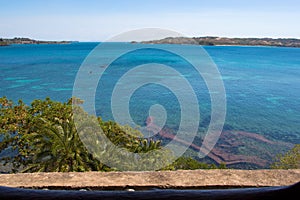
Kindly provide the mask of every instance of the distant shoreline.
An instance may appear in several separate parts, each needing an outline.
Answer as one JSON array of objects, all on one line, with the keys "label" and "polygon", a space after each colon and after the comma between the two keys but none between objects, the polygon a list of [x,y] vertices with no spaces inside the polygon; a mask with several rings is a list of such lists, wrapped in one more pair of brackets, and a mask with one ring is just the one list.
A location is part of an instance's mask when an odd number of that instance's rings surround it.
[{"label": "distant shoreline", "polygon": [[193,45],[214,46],[253,46],[274,47],[294,47],[299,48],[300,46],[300,39],[288,38],[280,38],[276,39],[270,38],[236,38],[218,37],[214,37],[208,36],[206,37],[195,37],[191,38],[187,37],[170,37],[158,40],[143,41],[140,43],[147,44],[188,44]]},{"label": "distant shoreline", "polygon": [[8,46],[14,44],[69,44],[73,42],[71,41],[48,41],[36,40],[28,38],[22,38],[14,37],[16,38],[8,39],[0,38],[0,46]]},{"label": "distant shoreline", "polygon": [[[219,37],[207,36],[205,37],[168,37],[163,39],[135,42],[137,41],[131,41],[131,43],[154,44],[167,44],[190,45],[213,46],[226,46],[257,47],[283,47],[300,48],[300,39],[292,38],[276,38],[278,39],[270,38],[235,38]],[[0,46],[7,46],[17,44],[67,44],[76,43],[82,41],[55,41],[37,40],[28,38],[18,37],[13,38],[0,38]],[[99,42],[98,40],[93,42]]]}]

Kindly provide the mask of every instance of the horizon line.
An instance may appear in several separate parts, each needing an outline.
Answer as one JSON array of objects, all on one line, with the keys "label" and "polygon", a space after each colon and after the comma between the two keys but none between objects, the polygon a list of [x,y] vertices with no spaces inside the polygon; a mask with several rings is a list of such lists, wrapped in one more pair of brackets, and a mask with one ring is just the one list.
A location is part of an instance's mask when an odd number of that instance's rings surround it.
[{"label": "horizon line", "polygon": [[[208,35],[204,36],[187,36],[179,37],[181,36],[175,37],[170,36],[170,38],[199,38],[212,37],[221,38],[240,39],[293,39],[300,40],[300,37],[278,37],[260,36],[262,37],[254,36],[245,36],[239,37],[231,36],[221,36],[211,35]],[[58,41],[77,42],[105,42],[105,40],[83,40],[65,39],[36,39],[31,37],[25,36],[15,36],[11,37],[0,37],[0,39],[8,39],[8,40],[17,38],[22,39],[28,39],[38,41]],[[160,40],[162,39],[169,38],[167,37],[159,39],[145,40],[148,41]],[[132,40],[130,41],[120,41],[123,42],[132,42],[136,40]],[[141,41],[137,41],[135,42],[139,42]]]}]

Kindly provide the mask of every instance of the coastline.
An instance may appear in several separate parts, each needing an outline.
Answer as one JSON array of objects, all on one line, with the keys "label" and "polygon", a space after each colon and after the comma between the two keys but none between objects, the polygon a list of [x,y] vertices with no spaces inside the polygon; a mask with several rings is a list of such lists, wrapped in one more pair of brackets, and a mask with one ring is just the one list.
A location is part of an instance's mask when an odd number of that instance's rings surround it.
[{"label": "coastline", "polygon": [[18,38],[17,37],[10,39],[4,38],[0,38],[0,46],[8,46],[16,44],[26,44],[24,45],[33,44],[69,44],[73,42],[71,41],[50,41],[36,40],[28,38]]},{"label": "coastline", "polygon": [[280,38],[276,39],[272,38],[237,38],[217,37],[207,36],[205,37],[192,37],[194,38],[186,37],[168,37],[163,39],[155,40],[143,41],[140,43],[149,44],[186,44],[190,45],[213,46],[263,46],[270,47],[268,46],[275,47],[286,47],[299,48],[300,46],[300,39],[292,38]]},{"label": "coastline", "polygon": [[[223,47],[221,46],[248,47],[281,47],[300,48],[300,39],[292,38],[280,38],[276,39],[272,38],[235,38],[219,37],[207,36],[205,37],[169,37],[157,40],[153,40],[137,42],[135,41],[130,41],[131,44],[140,44],[138,43],[147,44],[166,44],[189,45],[197,45],[210,47],[211,46],[217,46]],[[7,46],[15,44],[67,44],[81,42],[79,41],[70,41],[62,40],[64,41],[38,40],[32,39],[30,38],[17,37],[13,38],[0,38],[0,46]]]}]

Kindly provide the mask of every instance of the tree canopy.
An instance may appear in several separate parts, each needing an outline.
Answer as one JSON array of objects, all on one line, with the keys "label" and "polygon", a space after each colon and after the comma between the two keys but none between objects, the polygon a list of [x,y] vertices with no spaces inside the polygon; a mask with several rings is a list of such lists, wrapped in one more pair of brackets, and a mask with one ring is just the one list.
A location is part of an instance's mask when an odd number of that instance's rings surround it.
[{"label": "tree canopy", "polygon": [[[89,171],[93,170],[100,171],[107,171],[113,169],[103,164],[90,153],[84,145],[76,129],[72,107],[75,103],[80,105],[80,100],[73,98],[64,103],[54,101],[49,98],[42,100],[34,100],[30,106],[24,104],[21,100],[16,104],[4,97],[0,99],[0,131],[2,138],[0,145],[0,151],[10,147],[17,153],[13,156],[10,155],[3,158],[6,163],[13,163],[13,170],[16,171],[22,169],[23,172],[50,171],[59,171],[63,172],[74,171]],[[141,139],[142,134],[139,131],[128,126],[123,126],[111,121],[103,121],[99,116],[98,121],[105,135],[116,145],[128,148],[131,152],[145,152],[160,148],[160,141]],[[81,109],[84,117],[89,116]]]},{"label": "tree canopy", "polygon": [[300,169],[300,144],[296,144],[291,150],[284,154],[280,155],[277,156],[276,160],[271,166],[271,168],[276,169]]},{"label": "tree canopy", "polygon": [[[171,152],[163,148],[160,140],[156,140],[143,138],[143,134],[138,130],[126,125],[121,125],[113,121],[103,121],[101,117],[92,116],[85,112],[80,106],[84,101],[76,98],[72,98],[65,102],[54,101],[49,98],[42,100],[34,100],[30,105],[26,105],[21,99],[16,104],[3,96],[0,100],[0,152],[10,147],[15,154],[3,156],[2,160],[13,165],[12,172],[66,172],[103,171],[120,170],[106,165],[101,161],[106,159],[115,164],[121,163],[124,170],[150,170],[153,166],[163,170],[190,169],[205,168],[203,169],[216,168],[216,166],[204,164],[189,158],[180,158],[171,164],[175,159]],[[93,122],[101,127],[101,133],[113,144],[113,148],[106,144],[99,142],[101,138],[93,128]],[[91,154],[91,149],[87,149],[86,143],[97,149]],[[115,155],[116,148],[121,149],[121,153]],[[126,149],[126,154],[122,153],[122,149]],[[74,116],[74,112],[80,114]]]}]

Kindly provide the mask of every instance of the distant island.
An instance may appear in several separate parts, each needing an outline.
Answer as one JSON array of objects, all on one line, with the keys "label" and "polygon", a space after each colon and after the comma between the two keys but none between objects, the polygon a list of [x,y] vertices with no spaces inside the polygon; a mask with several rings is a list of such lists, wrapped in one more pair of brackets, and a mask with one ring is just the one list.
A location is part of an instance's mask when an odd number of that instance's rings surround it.
[{"label": "distant island", "polygon": [[70,41],[46,41],[36,40],[28,38],[24,38],[14,37],[16,38],[8,39],[0,38],[0,46],[7,46],[13,44],[68,44],[72,42]]},{"label": "distant island", "polygon": [[194,45],[213,46],[223,46],[221,45],[228,46],[267,46],[288,47],[300,47],[300,39],[288,38],[280,38],[276,39],[270,38],[236,38],[218,37],[214,37],[208,36],[206,37],[191,37],[193,38],[185,37],[169,37],[162,39],[158,40],[144,41],[141,43],[150,44],[190,44]]},{"label": "distant island", "polygon": [[[143,41],[140,43],[149,44],[189,44],[193,45],[214,46],[267,46],[288,47],[296,47],[300,48],[300,39],[292,38],[280,38],[276,39],[272,38],[237,38],[217,37],[207,36],[205,37],[168,37],[163,39],[157,40]],[[10,39],[4,38],[0,38],[0,46],[6,46],[14,44],[69,44],[75,41],[50,41],[36,40],[28,38],[17,37]],[[132,41],[133,44],[138,42]]]}]

